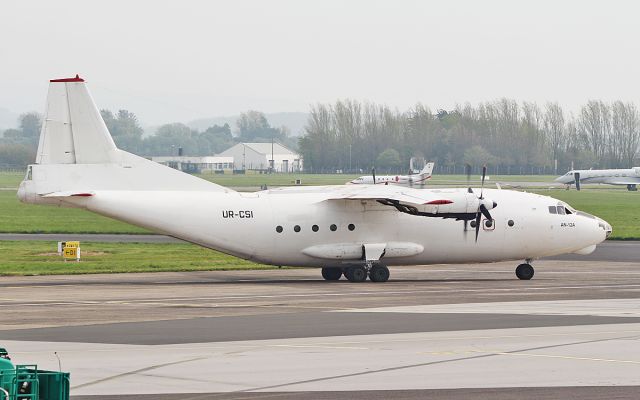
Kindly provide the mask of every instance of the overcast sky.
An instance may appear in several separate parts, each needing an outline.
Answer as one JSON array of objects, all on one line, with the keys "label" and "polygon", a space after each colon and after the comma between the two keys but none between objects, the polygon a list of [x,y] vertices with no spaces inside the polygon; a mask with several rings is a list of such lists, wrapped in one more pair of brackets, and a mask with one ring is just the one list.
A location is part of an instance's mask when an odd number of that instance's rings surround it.
[{"label": "overcast sky", "polygon": [[591,98],[639,100],[640,8],[637,1],[408,1],[287,0],[171,1],[55,1],[3,0],[0,6],[0,106],[16,113],[43,109],[49,79],[79,74],[86,79],[99,108],[126,108],[137,114],[146,125],[236,114],[249,108],[266,112],[307,111],[310,104],[349,98],[385,103],[403,110],[419,101],[435,108],[450,108],[458,102],[477,102],[504,97],[541,102],[552,100],[574,108]]}]

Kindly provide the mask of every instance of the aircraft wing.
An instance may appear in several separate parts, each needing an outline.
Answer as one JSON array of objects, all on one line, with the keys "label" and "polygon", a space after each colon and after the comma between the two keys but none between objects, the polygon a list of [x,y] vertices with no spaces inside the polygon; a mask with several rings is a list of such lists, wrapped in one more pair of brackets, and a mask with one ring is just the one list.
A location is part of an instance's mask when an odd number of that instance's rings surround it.
[{"label": "aircraft wing", "polygon": [[434,206],[439,205],[445,205],[454,203],[454,199],[449,196],[422,189],[405,188],[396,186],[384,185],[364,185],[359,187],[355,186],[346,187],[331,194],[326,200],[330,201],[337,200],[377,200],[381,202],[387,201],[392,203],[396,202],[415,206],[430,205]]},{"label": "aircraft wing", "polygon": [[480,208],[484,209],[483,213],[496,207],[496,203],[487,198],[479,198],[475,193],[457,189],[441,190],[416,189],[389,185],[356,185],[354,186],[343,186],[330,193],[323,201],[366,200],[374,200],[381,204],[395,208],[399,212],[417,216],[444,218],[451,218],[459,220],[469,220],[477,218]]}]

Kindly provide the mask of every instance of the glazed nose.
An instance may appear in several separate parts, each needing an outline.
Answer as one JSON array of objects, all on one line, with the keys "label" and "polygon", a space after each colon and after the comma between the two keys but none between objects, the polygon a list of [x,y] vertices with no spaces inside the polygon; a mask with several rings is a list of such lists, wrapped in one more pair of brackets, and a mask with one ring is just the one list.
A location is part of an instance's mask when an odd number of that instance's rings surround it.
[{"label": "glazed nose", "polygon": [[611,235],[612,231],[612,227],[609,223],[604,220],[600,218],[597,218],[599,227],[600,228],[604,230],[607,238]]}]

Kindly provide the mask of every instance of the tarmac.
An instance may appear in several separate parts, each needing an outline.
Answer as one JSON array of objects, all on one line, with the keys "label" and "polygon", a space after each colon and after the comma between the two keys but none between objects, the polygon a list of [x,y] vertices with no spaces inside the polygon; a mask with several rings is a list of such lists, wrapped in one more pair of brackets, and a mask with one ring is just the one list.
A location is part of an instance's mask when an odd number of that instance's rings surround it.
[{"label": "tarmac", "polygon": [[60,276],[0,277],[0,344],[8,349],[16,363],[37,363],[40,368],[58,370],[57,352],[63,370],[71,372],[72,399],[361,399],[603,399],[640,399],[640,242],[607,242],[593,254],[535,261],[536,275],[532,281],[518,281],[513,272],[517,262],[465,265],[439,265],[391,268],[391,280],[386,283],[324,282],[316,269]]}]

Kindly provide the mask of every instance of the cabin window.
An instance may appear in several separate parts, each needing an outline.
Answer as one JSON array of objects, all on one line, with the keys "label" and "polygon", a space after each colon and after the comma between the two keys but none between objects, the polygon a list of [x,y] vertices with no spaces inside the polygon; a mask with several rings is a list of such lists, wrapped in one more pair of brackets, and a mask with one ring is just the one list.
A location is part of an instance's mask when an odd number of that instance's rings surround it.
[{"label": "cabin window", "polygon": [[312,227],[312,231],[314,232],[318,232],[319,228],[319,226],[317,225],[313,225]]},{"label": "cabin window", "polygon": [[485,220],[485,224],[484,222],[486,228],[491,228],[493,225],[493,221],[491,220]]},{"label": "cabin window", "polygon": [[299,225],[295,225],[294,227],[294,231],[296,232],[300,232],[301,228]]},{"label": "cabin window", "polygon": [[353,224],[349,224],[348,227],[349,231],[351,231],[355,230],[355,225]]},{"label": "cabin window", "polygon": [[556,206],[549,206],[548,208],[550,213],[553,214],[557,214],[557,210]]},{"label": "cabin window", "polygon": [[333,224],[331,225],[330,226],[330,230],[332,231],[336,231],[337,229],[337,225]]},{"label": "cabin window", "polygon": [[283,227],[281,226],[277,226],[276,228],[276,232],[278,233],[282,233],[283,231]]},{"label": "cabin window", "polygon": [[514,225],[514,221],[513,220],[509,220],[508,222],[508,226],[511,227],[515,226]]},{"label": "cabin window", "polygon": [[476,226],[476,221],[474,220],[473,219],[470,223],[471,228],[475,228]]}]

